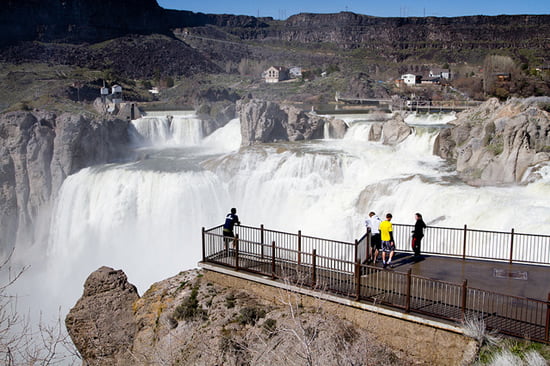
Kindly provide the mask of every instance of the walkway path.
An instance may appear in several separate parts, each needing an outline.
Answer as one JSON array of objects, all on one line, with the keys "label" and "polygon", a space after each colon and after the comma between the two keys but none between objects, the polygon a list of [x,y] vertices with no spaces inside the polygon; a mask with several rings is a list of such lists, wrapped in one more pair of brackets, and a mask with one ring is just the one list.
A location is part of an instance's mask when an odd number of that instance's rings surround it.
[{"label": "walkway path", "polygon": [[511,295],[531,298],[546,301],[550,292],[550,267],[544,266],[513,264],[489,261],[465,260],[458,258],[434,256],[425,256],[419,261],[414,261],[412,255],[405,253],[396,253],[393,262],[395,271],[405,272],[411,267],[412,274],[433,279],[456,283],[460,283],[464,280],[468,280],[468,286]]}]

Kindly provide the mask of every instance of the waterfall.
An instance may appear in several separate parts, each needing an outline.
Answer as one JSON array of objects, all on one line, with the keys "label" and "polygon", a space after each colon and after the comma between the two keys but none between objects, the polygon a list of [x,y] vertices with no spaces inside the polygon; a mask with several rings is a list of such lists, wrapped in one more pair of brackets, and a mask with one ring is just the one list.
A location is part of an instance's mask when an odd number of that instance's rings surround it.
[{"label": "waterfall", "polygon": [[134,131],[133,139],[137,144],[143,144],[155,146],[193,146],[199,144],[203,137],[201,120],[192,112],[183,112],[179,111],[175,112],[168,112],[164,115],[155,114],[131,121]]},{"label": "waterfall", "polygon": [[[518,232],[549,234],[550,230],[547,214],[550,201],[549,168],[541,168],[536,172],[542,177],[522,186],[496,187],[472,187],[461,183],[446,162],[431,154],[439,123],[416,118],[414,133],[399,145],[391,146],[366,139],[373,121],[358,118],[348,122],[351,126],[343,140],[338,139],[267,144],[240,147],[240,124],[236,119],[211,135],[195,140],[199,128],[190,115],[181,118],[190,128],[175,129],[159,115],[133,122],[133,126],[144,137],[165,147],[154,146],[140,161],[122,164],[109,164],[85,169],[65,179],[51,216],[50,233],[46,253],[38,253],[39,260],[34,275],[46,281],[28,280],[28,287],[44,282],[40,289],[67,311],[81,294],[82,285],[89,273],[104,265],[124,270],[141,294],[154,282],[195,266],[201,258],[201,228],[219,225],[230,208],[236,206],[242,224],[253,226],[263,224],[268,228],[345,241],[357,240],[364,232],[363,221],[371,209],[381,215],[391,211],[396,223],[414,223],[414,212],[421,212],[429,225],[435,223],[440,226],[461,227],[465,224],[472,228],[507,231],[513,227]],[[173,146],[172,142],[192,140],[194,144]]]}]

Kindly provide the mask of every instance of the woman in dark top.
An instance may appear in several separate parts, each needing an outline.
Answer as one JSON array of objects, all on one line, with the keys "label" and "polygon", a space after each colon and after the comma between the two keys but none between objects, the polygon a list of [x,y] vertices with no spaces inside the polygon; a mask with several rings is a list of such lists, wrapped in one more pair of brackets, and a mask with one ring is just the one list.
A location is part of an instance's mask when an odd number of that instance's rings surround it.
[{"label": "woman in dark top", "polygon": [[421,241],[424,235],[424,230],[426,227],[426,225],[420,213],[415,213],[416,221],[415,226],[413,232],[412,244],[412,248],[414,252],[414,257],[419,257],[420,255],[421,245]]}]

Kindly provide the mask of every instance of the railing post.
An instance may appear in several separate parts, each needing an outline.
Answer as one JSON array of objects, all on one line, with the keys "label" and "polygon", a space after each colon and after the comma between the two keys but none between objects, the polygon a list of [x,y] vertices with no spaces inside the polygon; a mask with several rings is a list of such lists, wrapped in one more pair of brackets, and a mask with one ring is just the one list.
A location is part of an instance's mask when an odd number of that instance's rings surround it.
[{"label": "railing post", "polygon": [[355,265],[355,281],[356,289],[355,287],[356,293],[356,300],[358,301],[360,300],[361,280],[361,264],[359,260],[356,260]]},{"label": "railing post", "polygon": [[406,301],[405,312],[408,313],[410,312],[411,296],[411,284],[412,280],[411,273],[411,269],[409,268],[407,272],[407,276]]},{"label": "railing post", "polygon": [[509,264],[512,264],[513,258],[513,253],[514,235],[514,228],[512,228],[511,231],[510,251]]},{"label": "railing post", "polygon": [[233,241],[234,242],[235,254],[235,270],[238,271],[239,269],[239,234],[235,234],[235,237]]},{"label": "railing post", "polygon": [[548,293],[547,310],[546,318],[545,333],[545,341],[548,342],[550,341],[550,293]]},{"label": "railing post", "polygon": [[202,261],[205,262],[206,258],[205,240],[205,229],[206,228],[202,227]]},{"label": "railing post", "polygon": [[462,321],[466,320],[465,319],[466,314],[467,296],[467,280],[464,280],[462,286],[461,306],[461,311]]},{"label": "railing post", "polygon": [[264,226],[262,223],[260,226],[260,236],[261,254],[261,259],[264,259]]},{"label": "railing post", "polygon": [[316,249],[313,249],[312,254],[312,273],[311,275],[312,285],[313,289],[316,285]]},{"label": "railing post", "polygon": [[358,251],[359,243],[357,239],[355,239],[355,252],[354,257],[355,255],[354,262],[360,261],[359,260],[359,255]]},{"label": "railing post", "polygon": [[275,272],[275,241],[272,241],[272,260],[271,265],[272,277],[273,281],[276,277]]},{"label": "railing post", "polygon": [[462,259],[464,260],[466,258],[466,254],[467,236],[467,226],[465,223],[464,227],[463,236],[463,254]]},{"label": "railing post", "polygon": [[297,263],[299,267],[301,264],[301,247],[302,241],[301,230],[299,230],[298,233],[298,246],[297,251],[298,249],[298,254]]}]

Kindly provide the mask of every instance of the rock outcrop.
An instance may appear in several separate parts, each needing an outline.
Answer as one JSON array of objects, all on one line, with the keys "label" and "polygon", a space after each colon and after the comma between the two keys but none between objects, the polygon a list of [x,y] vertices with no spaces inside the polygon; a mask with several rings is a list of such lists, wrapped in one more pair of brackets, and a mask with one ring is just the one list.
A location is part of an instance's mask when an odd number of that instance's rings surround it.
[{"label": "rock outcrop", "polygon": [[313,304],[303,303],[299,295],[281,290],[269,299],[260,297],[249,291],[227,287],[205,280],[201,271],[191,270],[154,284],[140,299],[133,286],[129,284],[123,272],[103,267],[90,275],[86,282],[83,296],[66,317],[66,327],[86,365],[231,365],[238,364],[281,365],[296,364],[296,360],[307,357],[314,364],[371,364],[390,365],[411,364],[411,358],[401,351],[393,351],[370,336],[368,331],[323,309],[320,300]]},{"label": "rock outcrop", "polygon": [[87,166],[108,162],[122,157],[127,151],[129,139],[127,129],[127,121],[119,119],[106,119],[93,115],[73,114],[65,113],[58,116],[52,112],[36,111],[9,112],[0,116],[0,231],[5,242],[0,243],[0,251],[15,247],[16,239],[29,240],[32,233],[29,228],[41,209],[57,191],[66,177]]},{"label": "rock outcrop", "polygon": [[330,137],[341,138],[345,132],[347,127],[343,121],[339,121],[312,113],[306,112],[292,105],[281,105],[274,102],[254,99],[252,100],[241,100],[237,102],[237,112],[240,118],[241,124],[242,145],[251,145],[255,143],[265,143],[279,141],[295,141],[315,139],[320,139],[324,137],[324,130],[325,124],[330,124],[329,129],[332,133]]},{"label": "rock outcrop", "polygon": [[208,135],[217,129],[223,126],[236,117],[236,101],[240,99],[240,97],[237,93],[225,88],[209,88],[200,92],[190,98],[194,100],[194,104],[195,110],[198,116],[203,122],[204,134]]},{"label": "rock outcrop", "polygon": [[451,122],[452,127],[441,131],[434,145],[434,153],[457,164],[456,169],[462,179],[473,185],[490,185],[526,182],[535,177],[537,168],[550,162],[550,115],[548,111],[550,104],[550,98],[546,97],[523,99],[512,99],[502,104],[496,99],[492,99],[477,108],[460,113],[455,121]]},{"label": "rock outcrop", "polygon": [[404,141],[412,132],[412,128],[404,121],[403,117],[399,114],[395,114],[391,119],[383,123],[381,132],[383,144],[392,145],[398,144]]},{"label": "rock outcrop", "polygon": [[139,298],[136,287],[128,282],[127,278],[123,271],[105,267],[101,267],[90,275],[84,285],[84,291],[82,296],[70,311],[65,320],[66,326],[75,345],[88,365],[132,365],[131,351],[138,326],[138,322],[134,315],[133,305]]}]

